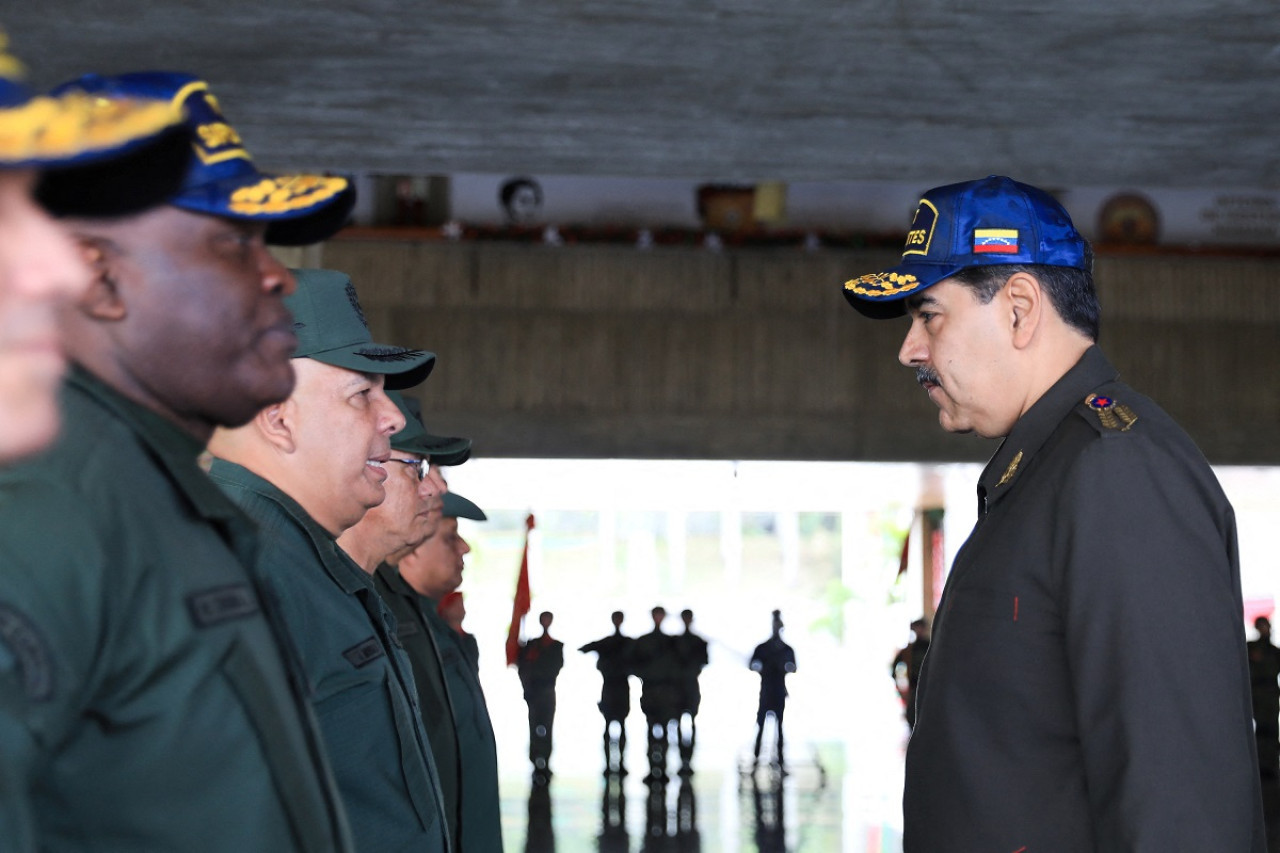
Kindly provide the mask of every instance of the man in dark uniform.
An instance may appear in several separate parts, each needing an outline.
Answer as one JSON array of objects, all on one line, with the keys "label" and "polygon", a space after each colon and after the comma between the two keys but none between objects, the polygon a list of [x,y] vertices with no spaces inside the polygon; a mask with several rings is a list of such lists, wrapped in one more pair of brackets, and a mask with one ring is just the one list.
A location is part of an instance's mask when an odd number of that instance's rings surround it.
[{"label": "man in dark uniform", "polygon": [[195,462],[216,425],[242,425],[260,408],[286,398],[294,386],[292,319],[283,301],[295,281],[265,248],[269,240],[312,242],[329,236],[351,205],[351,190],[344,179],[313,179],[330,190],[269,209],[234,204],[242,188],[310,178],[273,178],[258,172],[239,145],[216,169],[206,165],[209,139],[234,137],[199,81],[186,75],[145,75],[139,78],[88,81],[93,97],[152,96],[186,109],[187,120],[202,130],[181,189],[168,205],[117,221],[67,220],[94,272],[83,297],[62,315],[65,345],[74,367],[63,392],[64,432],[48,452],[0,476],[0,849],[11,850],[335,851],[351,849],[341,806],[274,599],[262,593],[253,565],[259,542],[253,526],[210,482]]},{"label": "man in dark uniform", "polygon": [[[470,548],[457,533],[457,517],[485,517],[468,499],[446,492],[431,511],[434,521],[431,533],[408,554],[394,555],[376,569],[374,584],[397,618],[397,633],[411,662],[423,720],[440,774],[455,850],[501,849],[501,838],[495,741],[482,694],[478,707],[469,682],[479,683],[437,612],[436,601],[460,584],[464,557]],[[406,406],[410,426],[393,438],[393,450],[445,465],[461,464],[470,454],[470,440],[432,436]]]},{"label": "man in dark uniform", "polygon": [[640,705],[646,719],[648,756],[650,767],[648,781],[659,782],[667,780],[666,767],[670,727],[679,715],[680,672],[671,636],[662,632],[661,626],[666,616],[665,608],[658,606],[651,610],[654,627],[652,631],[636,638],[633,648],[634,673],[642,680]]},{"label": "man in dark uniform", "polygon": [[[392,437],[387,479],[383,482],[387,497],[337,538],[338,546],[369,575],[384,602],[396,618],[396,636],[409,659],[423,723],[437,771],[452,850],[464,850],[459,836],[458,801],[460,770],[458,750],[453,733],[452,713],[439,669],[425,671],[420,664],[422,645],[434,656],[436,650],[428,635],[415,629],[420,627],[412,612],[403,612],[385,592],[381,575],[437,531],[440,522],[442,499],[447,489],[435,457],[430,457],[422,446],[427,434],[398,391],[387,391],[407,425]],[[470,441],[458,439],[461,460],[469,454]]]},{"label": "man in dark uniform", "polygon": [[369,576],[339,546],[335,539],[386,499],[389,472],[390,437],[405,425],[404,417],[384,392],[384,383],[406,388],[422,381],[434,362],[433,354],[372,343],[350,278],[330,270],[299,270],[297,292],[287,299],[299,337],[293,361],[298,384],[286,402],[263,409],[243,428],[219,431],[211,444],[213,479],[262,528],[264,541],[259,566],[284,615],[306,671],[313,701],[358,849],[382,851],[447,851],[448,837],[439,782],[420,717],[410,665],[395,637],[395,620],[378,595]]},{"label": "man in dark uniform", "polygon": [[[610,635],[581,646],[580,653],[597,653],[597,668],[602,676],[601,698],[598,705],[605,722],[603,739],[607,773],[625,774],[625,748],[626,744],[625,721],[630,709],[629,677],[632,672],[631,654],[634,641],[620,632],[624,617],[623,611],[614,611],[611,616],[614,632]],[[617,735],[613,735],[615,723]]]},{"label": "man in dark uniform", "polygon": [[1091,274],[1092,252],[1058,202],[1038,189],[996,176],[928,191],[919,205],[899,267],[850,280],[843,291],[855,308],[873,317],[910,315],[910,326],[898,356],[936,403],[944,429],[1003,440],[978,482],[978,521],[947,581],[918,685],[916,726],[907,750],[904,802],[904,851],[1264,850],[1261,801],[1251,727],[1233,510],[1195,444],[1157,405],[1122,383],[1096,344],[1099,311]]},{"label": "man in dark uniform", "polygon": [[1247,643],[1256,741],[1261,775],[1265,778],[1275,778],[1280,767],[1280,650],[1271,643],[1271,623],[1267,617],[1261,615],[1253,622],[1259,637]]},{"label": "man in dark uniform", "polygon": [[796,672],[795,652],[780,636],[783,625],[779,610],[774,610],[772,614],[772,634],[770,639],[756,647],[750,660],[749,667],[760,675],[761,681],[757,717],[757,733],[753,751],[754,761],[758,765],[766,717],[772,716],[775,723],[776,766],[782,767],[784,750],[783,722],[786,699],[788,695],[785,684],[786,675]]},{"label": "man in dark uniform", "polygon": [[678,707],[677,725],[682,766],[680,772],[684,776],[692,773],[691,761],[696,742],[696,719],[700,707],[701,695],[699,683],[700,672],[708,665],[708,642],[692,630],[693,612],[686,608],[680,614],[685,631],[670,638],[676,653],[676,661],[679,668]]},{"label": "man in dark uniform", "polygon": [[540,636],[520,644],[516,664],[528,710],[530,739],[529,756],[534,768],[534,783],[546,784],[551,774],[549,763],[552,747],[552,737],[556,703],[555,684],[563,664],[563,644],[550,636],[549,628],[553,620],[553,613],[544,611],[538,618],[543,631]]}]

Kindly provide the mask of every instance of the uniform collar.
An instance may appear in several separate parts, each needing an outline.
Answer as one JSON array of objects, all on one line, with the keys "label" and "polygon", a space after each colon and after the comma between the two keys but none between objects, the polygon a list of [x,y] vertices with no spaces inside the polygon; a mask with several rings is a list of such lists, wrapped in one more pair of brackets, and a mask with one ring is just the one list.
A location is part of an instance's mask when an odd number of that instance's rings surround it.
[{"label": "uniform collar", "polygon": [[1118,373],[1098,347],[1094,345],[1087,349],[1078,362],[1069,370],[1020,417],[985,468],[978,485],[979,511],[980,516],[1009,492],[1020,473],[1028,467],[1032,459],[1068,414],[1094,389],[1118,378]]},{"label": "uniform collar", "polygon": [[336,538],[311,517],[300,504],[277,486],[241,465],[215,457],[210,472],[215,478],[258,495],[277,506],[279,510],[306,533],[325,570],[344,592],[352,594],[371,588],[369,576],[337,545]]},{"label": "uniform collar", "polygon": [[204,518],[239,525],[245,517],[195,463],[205,446],[192,435],[166,418],[128,398],[96,376],[78,365],[72,364],[67,381],[67,386],[84,394],[109,411],[130,428],[153,458],[191,503],[197,514]]}]

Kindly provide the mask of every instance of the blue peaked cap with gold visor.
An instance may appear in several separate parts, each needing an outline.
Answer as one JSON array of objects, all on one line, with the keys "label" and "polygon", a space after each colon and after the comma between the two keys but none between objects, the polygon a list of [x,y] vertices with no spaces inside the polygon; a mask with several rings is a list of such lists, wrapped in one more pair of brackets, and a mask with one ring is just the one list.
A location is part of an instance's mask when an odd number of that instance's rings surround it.
[{"label": "blue peaked cap with gold visor", "polygon": [[36,198],[55,215],[112,216],[138,212],[163,201],[176,191],[190,157],[189,134],[182,122],[182,113],[166,99],[92,96],[82,92],[55,96],[35,94],[26,84],[26,67],[9,51],[7,35],[0,29],[0,169],[33,169],[41,176]]},{"label": "blue peaked cap with gold visor", "polygon": [[356,198],[353,184],[346,177],[318,175],[269,175],[258,170],[237,131],[230,125],[205,81],[188,73],[164,71],[143,71],[114,76],[87,75],[57,88],[56,93],[75,91],[111,96],[162,99],[185,112],[195,154],[180,191],[169,203],[187,211],[233,219],[267,222],[267,242],[278,245],[304,245],[326,239],[344,225]]},{"label": "blue peaked cap with gold visor", "polygon": [[948,185],[928,190],[921,199],[909,231],[900,263],[891,269],[862,276],[845,283],[843,292],[851,305],[866,316],[878,319],[902,316],[905,312],[905,299],[968,267],[1007,264],[1047,265],[1089,269],[1089,253],[1086,241],[1076,230],[1066,210],[1047,192],[1002,176],[990,176],[984,179]]}]

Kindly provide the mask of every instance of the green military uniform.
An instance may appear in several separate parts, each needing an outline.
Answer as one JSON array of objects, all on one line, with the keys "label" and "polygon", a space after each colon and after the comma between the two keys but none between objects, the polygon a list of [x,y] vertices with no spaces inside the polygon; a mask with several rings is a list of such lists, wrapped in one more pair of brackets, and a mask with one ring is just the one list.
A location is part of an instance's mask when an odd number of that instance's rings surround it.
[{"label": "green military uniform", "polygon": [[87,373],[75,370],[64,391],[64,432],[50,452],[0,475],[0,849],[139,851],[350,851],[343,815],[308,706],[293,684],[271,600],[261,594],[251,568],[257,543],[252,526],[195,465],[201,444],[168,421],[121,396]]},{"label": "green military uniform", "polygon": [[[399,635],[412,662],[424,719],[443,779],[457,781],[451,797],[447,780],[444,785],[450,816],[457,821],[456,848],[465,851],[502,850],[497,765],[496,741],[478,677],[458,640],[463,639],[438,615],[437,602],[416,592],[391,565],[382,564],[375,575],[375,584],[397,618]],[[440,755],[452,756],[458,773],[451,777]]]},{"label": "green military uniform", "polygon": [[369,577],[340,549],[333,536],[317,524],[298,503],[272,484],[239,465],[216,459],[210,471],[214,479],[262,528],[263,547],[259,565],[268,589],[280,600],[282,612],[298,647],[312,689],[312,700],[359,849],[379,853],[449,850],[440,783],[422,724],[410,665],[396,637],[395,619],[380,600]]},{"label": "green military uniform", "polygon": [[432,599],[423,599],[423,608],[433,635],[438,645],[457,724],[457,733],[462,759],[461,829],[466,851],[502,850],[502,845],[496,739],[478,674],[478,650],[474,636],[460,634],[441,618]]},{"label": "green military uniform", "polygon": [[445,811],[455,849],[466,849],[460,833],[460,814],[459,805],[462,774],[454,713],[436,641],[428,628],[421,598],[399,574],[396,568],[383,562],[374,574],[374,586],[396,618],[397,635],[410,661],[424,728],[427,733],[440,778]]}]

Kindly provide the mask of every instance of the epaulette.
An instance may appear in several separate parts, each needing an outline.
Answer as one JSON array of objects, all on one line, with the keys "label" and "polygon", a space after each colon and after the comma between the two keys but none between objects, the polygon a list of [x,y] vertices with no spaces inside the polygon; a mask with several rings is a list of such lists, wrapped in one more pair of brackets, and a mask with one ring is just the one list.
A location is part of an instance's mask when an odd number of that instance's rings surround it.
[{"label": "epaulette", "polygon": [[1102,429],[1127,432],[1138,419],[1137,414],[1130,408],[1108,395],[1090,393],[1083,401],[1084,409],[1095,416]]}]

